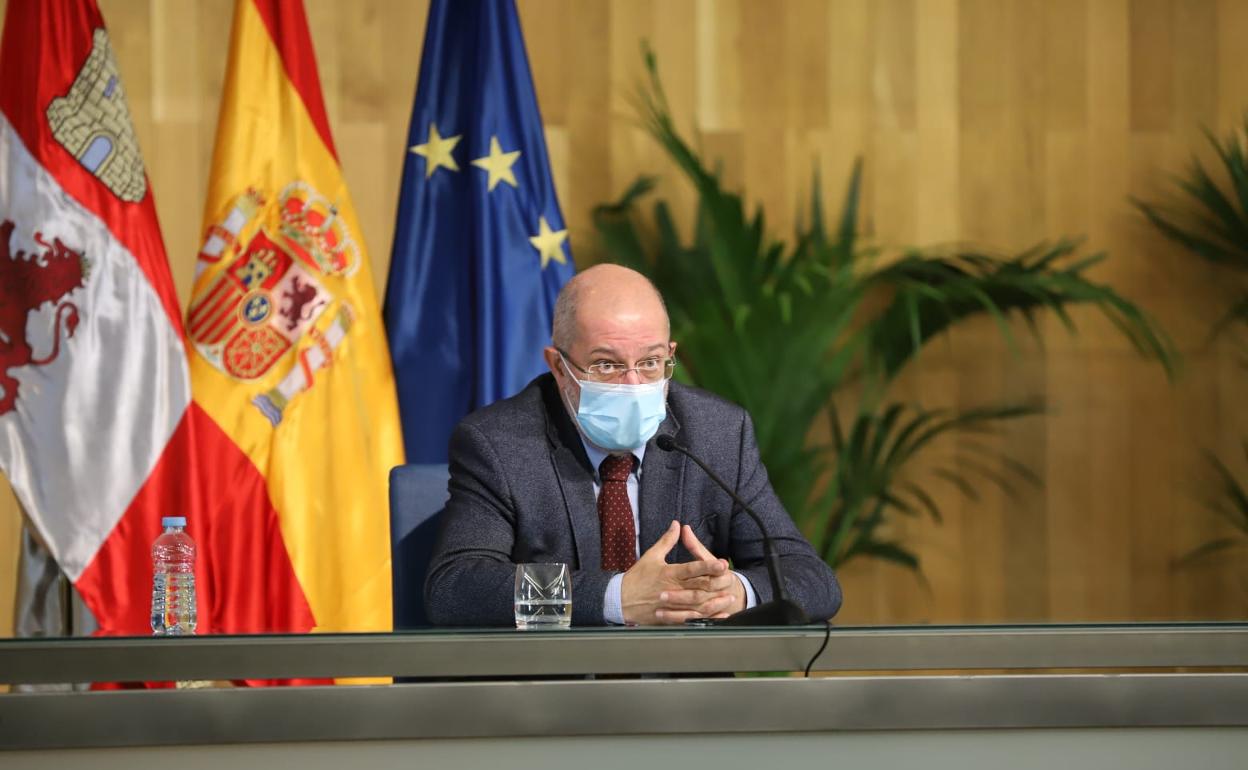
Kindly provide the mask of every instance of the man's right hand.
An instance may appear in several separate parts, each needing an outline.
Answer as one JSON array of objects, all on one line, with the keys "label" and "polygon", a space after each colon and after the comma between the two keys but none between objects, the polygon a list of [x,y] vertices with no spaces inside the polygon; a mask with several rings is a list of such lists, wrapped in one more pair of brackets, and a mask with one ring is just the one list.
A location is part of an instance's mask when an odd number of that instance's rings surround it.
[{"label": "man's right hand", "polygon": [[[707,583],[723,582],[712,580],[730,572],[726,560],[711,558],[677,564],[668,564],[665,558],[681,538],[681,526],[674,520],[666,532],[637,561],[623,576],[621,586],[621,601],[624,620],[630,624],[679,624],[690,618],[713,617],[726,611],[735,603],[731,591],[707,591],[693,592],[688,589],[689,582],[697,578],[708,578]],[[680,596],[678,605],[674,600],[676,596]]]}]

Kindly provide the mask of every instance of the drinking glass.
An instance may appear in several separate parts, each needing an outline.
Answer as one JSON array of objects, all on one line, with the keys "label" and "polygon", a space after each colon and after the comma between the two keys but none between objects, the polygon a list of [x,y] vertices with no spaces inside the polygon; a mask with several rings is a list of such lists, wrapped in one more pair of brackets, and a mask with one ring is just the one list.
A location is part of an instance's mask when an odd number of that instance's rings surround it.
[{"label": "drinking glass", "polygon": [[571,579],[569,565],[561,563],[532,563],[516,565],[514,601],[515,621],[517,629],[546,629],[569,628],[571,624]]}]

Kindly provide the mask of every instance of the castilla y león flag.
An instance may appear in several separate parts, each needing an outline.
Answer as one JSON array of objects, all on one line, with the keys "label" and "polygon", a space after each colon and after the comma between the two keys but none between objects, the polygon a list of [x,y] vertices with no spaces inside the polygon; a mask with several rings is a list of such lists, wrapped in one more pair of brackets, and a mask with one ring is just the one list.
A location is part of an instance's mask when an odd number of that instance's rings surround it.
[{"label": "castilla y le\u00f3n flag", "polygon": [[152,544],[164,515],[185,515],[200,552],[196,567],[201,633],[310,630],[316,622],[297,577],[258,466],[193,400],[185,334],[145,168],[106,27],[93,0],[10,1],[0,53],[0,271],[0,460],[30,521],[107,634],[149,634]]},{"label": "castilla y le\u00f3n flag", "polygon": [[390,468],[404,461],[392,370],[365,246],[332,140],[303,7],[299,0],[237,0],[194,289],[187,316],[193,389],[200,404],[265,475],[291,565],[319,630],[389,630],[391,607],[387,479]]}]

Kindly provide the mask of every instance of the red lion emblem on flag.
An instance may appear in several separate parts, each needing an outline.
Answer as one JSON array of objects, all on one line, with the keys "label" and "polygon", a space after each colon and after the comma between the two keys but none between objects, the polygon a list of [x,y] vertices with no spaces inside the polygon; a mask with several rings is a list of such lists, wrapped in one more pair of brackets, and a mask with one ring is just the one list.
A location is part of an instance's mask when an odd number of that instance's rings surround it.
[{"label": "red lion emblem on flag", "polygon": [[[15,409],[20,382],[10,374],[12,369],[28,365],[43,366],[56,359],[59,354],[62,327],[67,338],[72,336],[79,322],[79,312],[76,305],[64,300],[75,289],[85,287],[86,261],[82,254],[69,248],[57,237],[50,244],[44,241],[41,233],[35,232],[34,240],[43,250],[42,254],[28,254],[21,250],[11,254],[10,241],[15,225],[10,219],[0,223],[0,417]],[[37,358],[27,339],[27,324],[30,312],[49,302],[57,304],[53,333],[53,348],[47,355]]]}]

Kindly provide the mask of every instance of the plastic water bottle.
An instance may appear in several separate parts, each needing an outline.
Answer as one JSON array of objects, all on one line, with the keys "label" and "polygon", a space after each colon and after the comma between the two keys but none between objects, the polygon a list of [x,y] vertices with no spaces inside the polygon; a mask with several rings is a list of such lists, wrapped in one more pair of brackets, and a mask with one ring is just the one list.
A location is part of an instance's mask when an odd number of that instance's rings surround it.
[{"label": "plastic water bottle", "polygon": [[163,531],[152,545],[153,580],[151,624],[154,635],[190,635],[196,633],[197,617],[194,566],[196,551],[194,542],[185,531],[186,517],[163,517],[162,522]]}]

